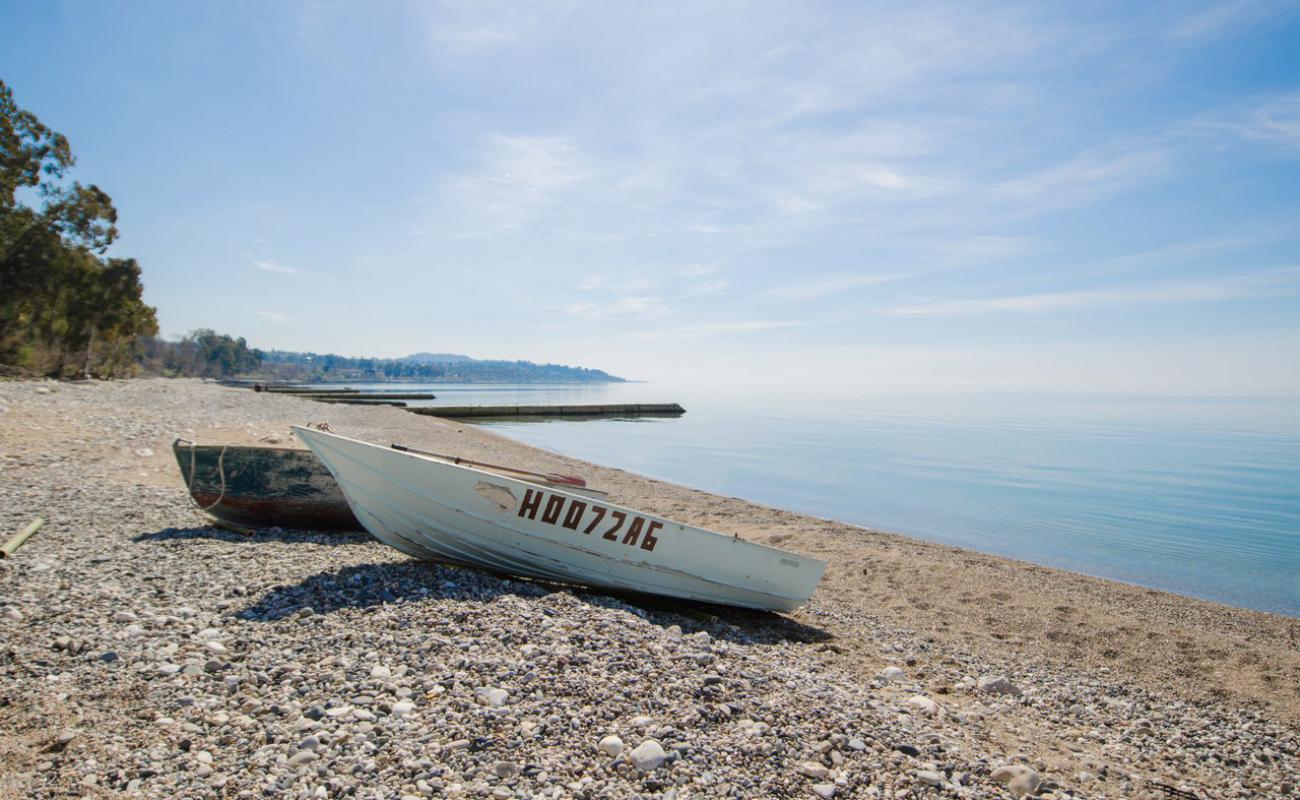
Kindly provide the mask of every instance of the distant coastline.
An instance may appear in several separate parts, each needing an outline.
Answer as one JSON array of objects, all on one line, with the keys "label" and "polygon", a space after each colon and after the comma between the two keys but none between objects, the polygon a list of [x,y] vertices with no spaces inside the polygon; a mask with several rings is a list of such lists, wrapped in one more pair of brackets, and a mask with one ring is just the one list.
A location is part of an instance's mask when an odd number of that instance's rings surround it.
[{"label": "distant coastline", "polygon": [[252,381],[324,384],[359,383],[574,384],[624,383],[628,380],[597,369],[575,366],[519,360],[485,360],[457,354],[423,352],[399,358],[348,357],[331,354],[271,350],[257,352],[260,358],[256,369],[229,376],[246,382]]}]

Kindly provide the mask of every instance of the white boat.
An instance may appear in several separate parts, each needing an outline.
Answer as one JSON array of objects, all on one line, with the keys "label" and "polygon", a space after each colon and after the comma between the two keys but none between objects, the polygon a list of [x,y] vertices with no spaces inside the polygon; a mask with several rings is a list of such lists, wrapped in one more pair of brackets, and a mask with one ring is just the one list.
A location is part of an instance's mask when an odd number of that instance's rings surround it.
[{"label": "white boat", "polygon": [[520,576],[758,609],[790,611],[809,599],[824,571],[826,562],[619,506],[553,485],[542,485],[405,450],[397,450],[322,431],[298,427],[293,429],[333,474],[358,520],[378,539],[416,558],[457,563]]}]

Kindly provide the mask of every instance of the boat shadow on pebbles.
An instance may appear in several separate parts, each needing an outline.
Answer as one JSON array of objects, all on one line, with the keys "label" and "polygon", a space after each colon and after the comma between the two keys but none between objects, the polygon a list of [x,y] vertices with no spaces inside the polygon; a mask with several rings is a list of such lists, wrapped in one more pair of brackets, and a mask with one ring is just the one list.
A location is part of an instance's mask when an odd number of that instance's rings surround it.
[{"label": "boat shadow on pebbles", "polygon": [[212,525],[181,528],[169,528],[137,535],[132,538],[134,543],[180,541],[208,539],[237,544],[256,544],[271,541],[289,544],[311,544],[336,545],[369,544],[375,540],[367,532],[326,532],[307,530],[268,528],[257,528],[250,534],[241,534]]},{"label": "boat shadow on pebbles", "polygon": [[235,615],[241,619],[260,623],[354,609],[366,610],[387,604],[442,600],[484,603],[508,595],[524,598],[540,598],[556,593],[567,593],[580,602],[597,607],[624,609],[662,627],[678,626],[684,634],[707,630],[712,637],[747,644],[765,644],[781,642],[816,643],[833,639],[830,633],[773,613],[685,602],[638,595],[615,595],[534,581],[513,579],[461,567],[419,561],[357,565],[312,575],[295,584],[273,587],[258,600]]}]

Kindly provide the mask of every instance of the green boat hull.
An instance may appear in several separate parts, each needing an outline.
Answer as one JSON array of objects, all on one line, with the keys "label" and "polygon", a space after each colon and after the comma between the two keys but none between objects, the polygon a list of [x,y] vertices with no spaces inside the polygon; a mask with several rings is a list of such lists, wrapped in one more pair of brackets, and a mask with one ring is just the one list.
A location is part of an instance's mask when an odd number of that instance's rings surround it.
[{"label": "green boat hull", "polygon": [[286,448],[224,445],[196,445],[178,438],[173,447],[183,479],[197,505],[217,518],[240,526],[342,531],[363,531],[363,527],[353,514],[335,479],[311,451]]}]

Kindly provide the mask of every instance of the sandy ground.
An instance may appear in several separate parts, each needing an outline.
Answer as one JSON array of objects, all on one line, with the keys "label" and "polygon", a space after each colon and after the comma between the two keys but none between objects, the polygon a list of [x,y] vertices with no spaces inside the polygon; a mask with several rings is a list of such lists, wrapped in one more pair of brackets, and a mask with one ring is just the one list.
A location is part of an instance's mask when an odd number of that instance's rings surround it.
[{"label": "sandy ground", "polygon": [[[526,445],[470,424],[416,415],[394,408],[328,405],[197,382],[156,380],[82,385],[45,384],[53,393],[39,392],[41,384],[0,384],[0,468],[11,477],[52,454],[78,466],[69,479],[166,488],[181,485],[169,445],[176,435],[202,442],[252,443],[274,436],[290,442],[289,424],[328,422],[335,432],[381,443],[393,442],[541,471],[576,473],[620,503],[686,522],[828,560],[828,571],[811,604],[790,616],[827,635],[818,647],[827,668],[868,681],[888,663],[903,663],[916,684],[957,712],[978,702],[958,689],[964,665],[973,661],[1012,678],[1053,675],[1066,682],[1139,690],[1173,702],[1281,726],[1293,747],[1300,727],[1300,620],[1240,609],[787,512],[572,459]],[[1027,712],[990,721],[988,735],[1008,749],[1026,753],[1045,770],[1072,774],[1085,759],[1078,726],[1048,714]],[[58,526],[59,510],[33,507],[10,518],[43,514]],[[745,619],[744,613],[721,612],[732,621]],[[27,548],[41,548],[38,537]]]}]

